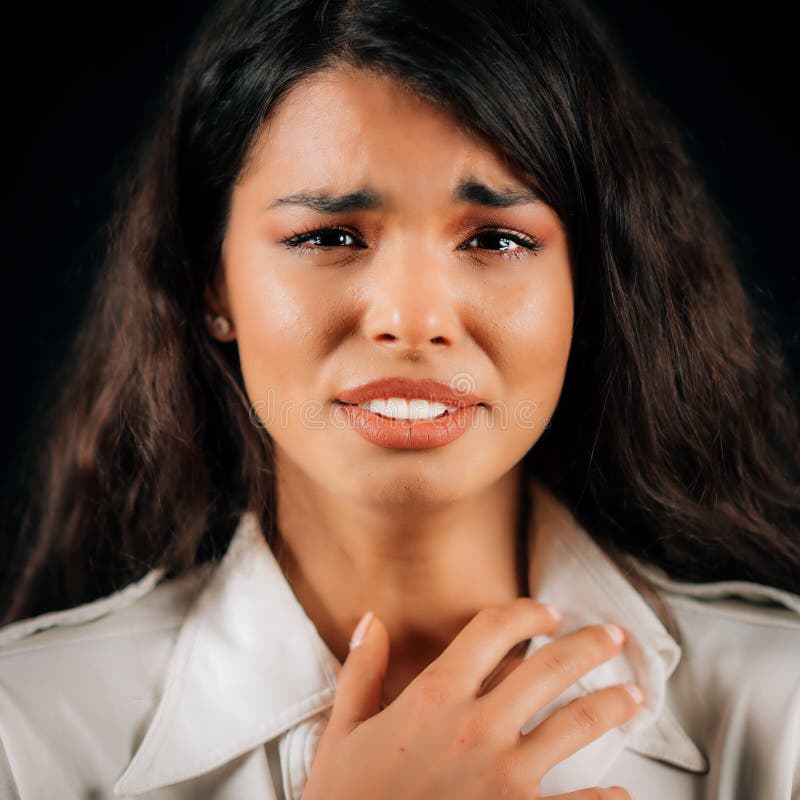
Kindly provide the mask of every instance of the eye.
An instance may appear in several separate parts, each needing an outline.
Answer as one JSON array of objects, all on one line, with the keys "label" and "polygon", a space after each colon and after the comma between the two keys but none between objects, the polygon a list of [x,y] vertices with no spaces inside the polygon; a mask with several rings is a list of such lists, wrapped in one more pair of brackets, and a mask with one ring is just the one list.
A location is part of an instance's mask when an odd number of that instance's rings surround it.
[{"label": "eye", "polygon": [[[356,239],[355,235],[346,229],[337,226],[325,228],[312,228],[296,232],[291,236],[280,241],[288,248],[303,253],[326,250],[333,248],[354,246]],[[307,242],[314,242],[316,246],[307,246]],[[362,248],[367,246],[361,244],[357,244]]]},{"label": "eye", "polygon": [[[529,253],[535,256],[543,247],[543,242],[519,233],[514,233],[493,228],[479,231],[457,249],[462,250],[477,249],[495,251],[505,258],[523,258]],[[324,228],[311,228],[293,233],[291,236],[281,241],[286,247],[300,253],[310,253],[342,247],[356,247],[363,249],[367,247],[348,230],[342,227],[336,226]],[[498,248],[488,246],[468,247],[473,242],[494,242],[500,243]],[[307,245],[314,242],[314,246]]]},{"label": "eye", "polygon": [[[473,249],[467,246],[471,243],[480,241],[487,242],[501,242],[498,253],[503,257],[510,258],[522,258],[529,254],[535,255],[544,247],[541,241],[518,233],[514,233],[496,229],[485,229],[477,233],[457,249]],[[480,246],[474,249],[485,249],[492,250],[496,248]]]}]

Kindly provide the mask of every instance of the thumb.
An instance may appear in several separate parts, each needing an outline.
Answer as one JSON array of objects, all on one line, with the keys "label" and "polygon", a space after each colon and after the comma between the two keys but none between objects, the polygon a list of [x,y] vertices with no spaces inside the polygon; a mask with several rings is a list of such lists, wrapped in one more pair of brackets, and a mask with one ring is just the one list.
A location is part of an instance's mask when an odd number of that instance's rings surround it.
[{"label": "thumb", "polygon": [[329,727],[338,732],[346,734],[359,724],[380,711],[381,692],[388,665],[389,651],[389,639],[385,624],[369,610],[361,619],[353,632],[348,653],[338,677],[338,685],[330,720]]}]

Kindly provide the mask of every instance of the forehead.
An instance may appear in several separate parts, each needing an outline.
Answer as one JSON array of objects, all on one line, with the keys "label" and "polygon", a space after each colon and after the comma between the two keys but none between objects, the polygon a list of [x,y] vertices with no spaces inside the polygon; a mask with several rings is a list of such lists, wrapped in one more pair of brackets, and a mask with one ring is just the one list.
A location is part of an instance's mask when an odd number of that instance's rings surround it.
[{"label": "forehead", "polygon": [[337,68],[318,73],[293,88],[281,101],[265,125],[253,148],[247,174],[280,186],[320,185],[326,182],[336,185],[384,182],[402,192],[404,186],[416,191],[440,188],[449,190],[463,174],[475,175],[495,184],[520,183],[519,178],[496,149],[463,126],[451,115],[390,77],[351,68]]}]

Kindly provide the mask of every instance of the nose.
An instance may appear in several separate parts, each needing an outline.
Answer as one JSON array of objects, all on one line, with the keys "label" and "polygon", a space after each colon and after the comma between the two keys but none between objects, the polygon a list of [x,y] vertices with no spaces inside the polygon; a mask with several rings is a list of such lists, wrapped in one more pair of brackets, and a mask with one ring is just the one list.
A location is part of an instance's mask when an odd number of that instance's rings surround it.
[{"label": "nose", "polygon": [[446,266],[420,254],[416,252],[394,257],[375,267],[369,306],[363,320],[364,331],[370,340],[394,351],[414,354],[455,345],[459,337],[460,324],[453,287]]}]

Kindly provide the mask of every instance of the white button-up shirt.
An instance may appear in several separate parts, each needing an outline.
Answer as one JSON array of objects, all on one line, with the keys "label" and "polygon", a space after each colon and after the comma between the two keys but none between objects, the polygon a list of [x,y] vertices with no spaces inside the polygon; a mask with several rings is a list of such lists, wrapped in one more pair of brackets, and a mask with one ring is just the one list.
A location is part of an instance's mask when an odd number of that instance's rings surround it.
[{"label": "white button-up shirt", "polygon": [[[245,512],[223,559],[168,581],[158,569],[114,595],[82,606],[17,622],[0,629],[0,798],[82,800],[108,798],[250,800],[299,800],[331,709],[341,666],[298,601],[265,540],[255,513]],[[588,673],[525,724],[523,734],[571,698],[617,682],[636,681],[645,692],[645,707],[624,725],[611,729],[544,775],[542,796],[598,785],[623,785],[643,800],[800,800],[800,596],[746,581],[696,585],[673,581],[654,567],[646,568],[676,616],[684,640],[681,648],[650,607],[561,502],[535,478],[528,538],[530,596],[556,605],[565,616],[557,637],[590,623],[615,622],[629,633],[623,652]],[[529,642],[527,657],[550,638],[538,635]]]}]

